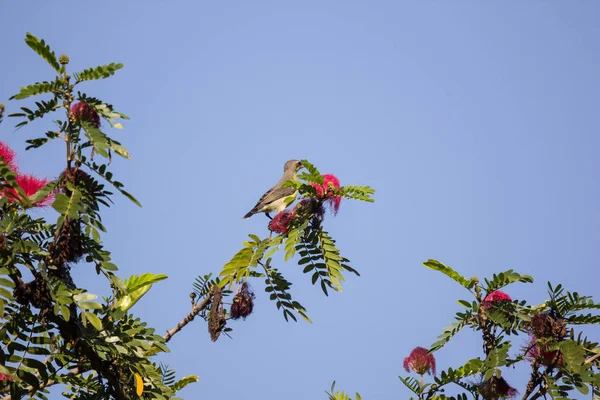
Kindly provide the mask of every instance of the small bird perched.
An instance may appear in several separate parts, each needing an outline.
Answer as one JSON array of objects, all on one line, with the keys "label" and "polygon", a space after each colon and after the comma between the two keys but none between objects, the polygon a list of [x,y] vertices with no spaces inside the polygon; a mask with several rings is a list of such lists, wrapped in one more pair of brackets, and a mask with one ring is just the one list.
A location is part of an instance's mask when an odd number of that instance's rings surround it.
[{"label": "small bird perched", "polygon": [[262,196],[252,210],[247,213],[242,219],[246,219],[257,213],[264,212],[268,218],[272,219],[269,213],[272,212],[280,212],[286,208],[296,196],[296,189],[292,187],[281,187],[288,180],[296,180],[296,173],[304,167],[301,162],[297,160],[288,160],[284,166],[284,174],[278,182]]}]

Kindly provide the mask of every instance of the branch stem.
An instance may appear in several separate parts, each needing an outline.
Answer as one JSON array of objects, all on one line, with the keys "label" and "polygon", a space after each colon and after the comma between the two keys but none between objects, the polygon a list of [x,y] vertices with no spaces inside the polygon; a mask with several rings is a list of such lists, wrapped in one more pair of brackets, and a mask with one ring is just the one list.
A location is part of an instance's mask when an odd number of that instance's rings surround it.
[{"label": "branch stem", "polygon": [[168,342],[174,335],[180,331],[197,316],[200,312],[206,308],[211,301],[215,290],[211,290],[211,291],[201,302],[194,306],[191,312],[171,330],[168,330],[164,337],[165,341]]}]

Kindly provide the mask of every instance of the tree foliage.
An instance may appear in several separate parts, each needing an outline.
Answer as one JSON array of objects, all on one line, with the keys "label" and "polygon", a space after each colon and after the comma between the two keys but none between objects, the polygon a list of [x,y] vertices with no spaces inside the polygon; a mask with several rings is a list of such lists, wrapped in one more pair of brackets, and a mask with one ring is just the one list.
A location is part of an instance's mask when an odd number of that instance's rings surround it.
[{"label": "tree foliage", "polygon": [[[239,310],[251,312],[253,294],[245,283],[250,279],[265,280],[267,293],[288,320],[300,315],[309,321],[306,311],[290,294],[291,283],[273,266],[274,253],[281,249],[287,260],[300,253],[299,264],[313,275],[313,284],[318,281],[326,294],[328,289],[341,291],[342,271],[356,272],[340,254],[334,239],[323,229],[323,203],[333,196],[372,201],[373,189],[354,185],[343,188],[317,198],[312,182],[323,182],[323,178],[315,167],[306,160],[306,182],[294,182],[302,198],[311,202],[312,208],[305,210],[286,233],[261,239],[254,234],[224,267],[216,279],[210,274],[197,277],[192,289],[192,310],[163,337],[132,313],[132,307],[155,285],[168,277],[162,273],[148,273],[121,278],[108,250],[103,246],[102,237],[106,232],[101,216],[102,210],[112,204],[114,189],[141,207],[141,203],[114,177],[110,167],[113,155],[131,158],[127,149],[112,136],[110,128],[122,128],[120,121],[129,118],[104,101],[80,91],[85,82],[112,77],[124,64],[111,63],[72,74],[68,72],[69,57],[62,55],[58,58],[45,41],[27,33],[25,43],[50,65],[56,76],[45,81],[23,86],[11,99],[21,100],[40,95],[46,96],[10,115],[18,119],[18,128],[57,114],[53,127],[42,136],[26,140],[29,149],[37,149],[57,140],[64,142],[66,151],[61,175],[50,182],[35,180],[35,190],[23,185],[23,178],[6,158],[0,157],[0,399],[37,398],[46,399],[55,384],[63,384],[65,397],[75,399],[172,399],[183,387],[199,380],[195,375],[177,378],[173,369],[155,361],[157,353],[170,352],[166,343],[198,315],[207,321],[212,340],[230,331],[226,324],[231,317],[222,300],[232,294]],[[108,281],[112,295],[103,299],[76,284],[71,275],[71,268],[94,268],[99,278]],[[54,221],[33,217],[29,210],[49,203],[57,214]],[[4,116],[4,105],[0,105],[0,122]]]},{"label": "tree foliage", "polygon": [[[467,358],[462,365],[442,370],[426,383],[424,379],[425,370],[419,370],[419,362],[424,363],[425,359],[416,359],[409,355],[405,361],[405,368],[420,374],[420,380],[410,376],[399,376],[400,382],[415,395],[410,399],[498,399],[509,398],[536,399],[540,398],[571,399],[584,395],[591,395],[595,398],[600,395],[600,348],[598,343],[590,340],[577,328],[581,325],[600,324],[599,305],[590,297],[567,291],[560,285],[554,286],[548,283],[548,300],[540,304],[529,304],[524,300],[511,299],[508,295],[499,290],[516,283],[533,284],[533,278],[510,270],[499,273],[481,281],[476,277],[466,278],[452,268],[436,260],[429,260],[423,263],[425,267],[442,273],[462,286],[470,296],[469,300],[459,299],[458,303],[462,308],[455,316],[449,327],[445,328],[436,341],[428,347],[430,356],[441,350],[463,329],[470,329],[481,334],[482,356]],[[524,388],[513,388],[503,376],[502,372],[518,363],[529,364],[528,382]],[[449,389],[457,394],[450,395],[446,394]]]}]

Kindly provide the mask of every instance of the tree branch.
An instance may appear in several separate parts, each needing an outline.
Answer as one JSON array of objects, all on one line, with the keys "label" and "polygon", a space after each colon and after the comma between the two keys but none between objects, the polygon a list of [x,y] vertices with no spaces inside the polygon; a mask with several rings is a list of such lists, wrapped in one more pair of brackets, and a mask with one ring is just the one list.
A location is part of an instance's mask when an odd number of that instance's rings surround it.
[{"label": "tree branch", "polygon": [[522,398],[522,400],[527,400],[530,395],[531,395],[539,383],[540,375],[538,369],[539,363],[537,359],[532,363],[532,370],[530,379],[527,384],[525,393]]},{"label": "tree branch", "polygon": [[592,363],[599,358],[600,358],[600,353],[598,353],[593,356],[590,357],[586,360],[585,360],[584,364],[590,364]]},{"label": "tree branch", "polygon": [[172,329],[167,331],[166,336],[165,334],[164,338],[167,343],[174,335],[180,331],[197,316],[200,312],[206,308],[211,301],[214,293],[214,288],[201,302],[194,306],[191,312],[181,321]]}]

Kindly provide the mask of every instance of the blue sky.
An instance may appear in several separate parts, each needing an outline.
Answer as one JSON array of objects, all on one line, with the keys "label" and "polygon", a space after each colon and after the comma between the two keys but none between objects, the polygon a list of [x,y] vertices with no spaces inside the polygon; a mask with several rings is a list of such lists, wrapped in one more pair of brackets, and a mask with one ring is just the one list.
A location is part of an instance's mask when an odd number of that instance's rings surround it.
[{"label": "blue sky", "polygon": [[[71,72],[114,61],[126,64],[111,80],[89,83],[83,88],[133,118],[114,134],[128,147],[134,159],[114,161],[114,172],[145,205],[141,210],[121,197],[104,215],[109,232],[104,238],[123,276],[148,272],[169,274],[133,310],[161,332],[171,328],[189,311],[189,293],[195,276],[218,271],[240,247],[249,232],[267,236],[266,217],[241,218],[279,177],[286,159],[307,158],[325,173],[335,173],[344,184],[363,184],[377,188],[375,204],[343,201],[339,215],[324,222],[341,249],[363,276],[349,277],[342,293],[325,298],[293,262],[274,261],[283,274],[294,282],[292,295],[306,307],[314,323],[286,323],[256,281],[256,312],[244,322],[232,323],[234,339],[211,342],[201,319],[171,340],[172,353],[160,358],[183,375],[198,374],[201,381],[180,393],[186,398],[317,400],[335,379],[341,389],[360,392],[365,399],[409,398],[396,375],[403,374],[402,361],[414,346],[429,346],[461,307],[454,300],[468,297],[450,280],[420,265],[433,257],[467,275],[484,277],[509,268],[535,276],[534,285],[515,285],[506,291],[514,298],[543,302],[548,280],[584,294],[597,294],[597,251],[600,235],[599,135],[600,117],[599,2],[354,1],[254,2],[71,2],[57,7],[45,2],[21,1],[0,5],[0,32],[3,61],[0,65],[0,98],[3,103],[23,85],[52,78],[52,70],[22,42],[27,30],[49,42],[58,54],[69,53]],[[49,120],[13,133],[10,119],[1,125],[0,138],[19,151],[22,169],[53,178],[61,172],[63,146],[58,144],[24,153],[24,141],[49,130]],[[439,369],[455,367],[479,353],[479,339],[464,331],[453,344],[436,353]],[[109,292],[90,267],[74,268],[76,283],[100,294]],[[524,368],[505,372],[508,381],[522,388]],[[8,113],[29,103],[9,102]]]}]

